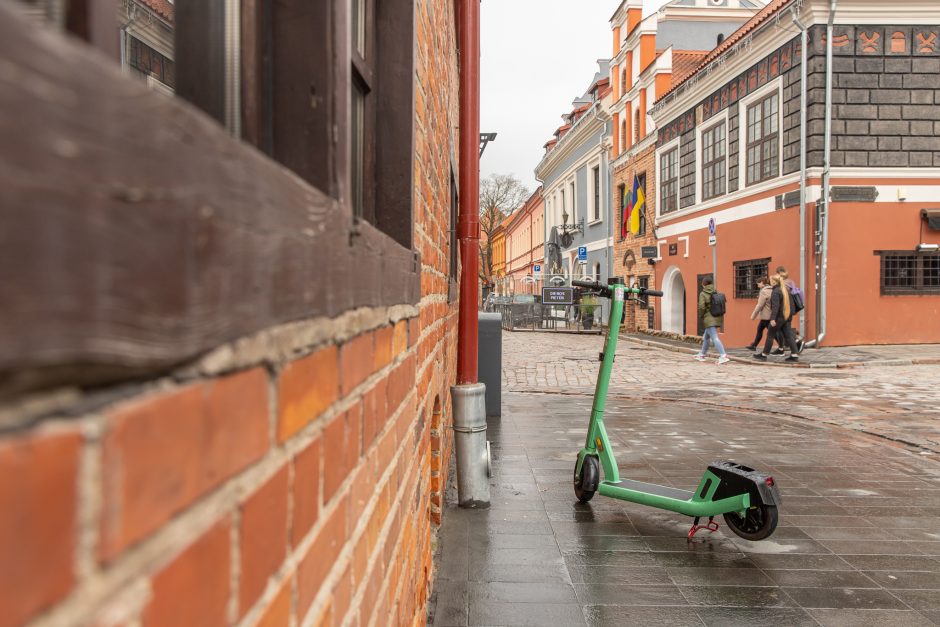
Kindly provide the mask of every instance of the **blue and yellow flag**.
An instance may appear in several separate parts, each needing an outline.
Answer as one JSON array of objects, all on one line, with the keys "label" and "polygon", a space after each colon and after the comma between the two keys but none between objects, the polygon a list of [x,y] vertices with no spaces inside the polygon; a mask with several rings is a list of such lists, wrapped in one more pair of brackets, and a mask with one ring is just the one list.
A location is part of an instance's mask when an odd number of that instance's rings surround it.
[{"label": "blue and yellow flag", "polygon": [[624,213],[622,221],[622,230],[621,237],[625,238],[628,231],[635,235],[639,232],[640,222],[640,215],[645,209],[645,199],[642,189],[640,188],[638,176],[635,173],[632,190],[629,194],[624,205]]}]

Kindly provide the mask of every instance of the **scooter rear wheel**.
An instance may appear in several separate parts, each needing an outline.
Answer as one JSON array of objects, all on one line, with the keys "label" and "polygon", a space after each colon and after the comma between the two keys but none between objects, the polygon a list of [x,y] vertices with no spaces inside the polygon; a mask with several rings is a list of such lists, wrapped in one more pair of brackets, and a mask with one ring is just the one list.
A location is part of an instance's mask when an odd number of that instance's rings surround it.
[{"label": "scooter rear wheel", "polygon": [[[586,456],[583,463],[579,474],[576,462],[573,482],[576,496],[580,502],[585,503],[591,500],[595,493],[599,478],[599,473],[598,462],[596,458],[591,456]],[[586,489],[586,486],[592,486],[596,489]]]},{"label": "scooter rear wheel", "polygon": [[750,541],[759,541],[768,537],[775,531],[778,521],[778,515],[777,506],[764,504],[750,507],[743,518],[736,512],[725,513],[724,518],[727,524],[736,535]]}]

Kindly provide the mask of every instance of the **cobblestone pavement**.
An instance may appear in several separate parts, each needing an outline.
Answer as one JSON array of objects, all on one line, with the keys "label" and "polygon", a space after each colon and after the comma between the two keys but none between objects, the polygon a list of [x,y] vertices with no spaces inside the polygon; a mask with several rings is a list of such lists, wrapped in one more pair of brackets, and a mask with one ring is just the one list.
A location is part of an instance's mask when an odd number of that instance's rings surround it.
[{"label": "cobblestone pavement", "polygon": [[[439,551],[429,618],[435,627],[458,625],[716,625],[915,626],[940,624],[940,463],[903,447],[834,426],[781,416],[763,419],[754,413],[710,407],[690,401],[634,401],[618,395],[609,401],[606,425],[623,476],[687,489],[696,485],[705,466],[716,458],[727,458],[770,471],[781,488],[780,525],[774,535],[760,543],[741,540],[722,524],[718,532],[686,540],[690,518],[597,495],[588,505],[575,501],[570,478],[577,451],[583,444],[591,399],[587,396],[513,391],[503,396],[503,418],[491,419],[488,437],[493,443],[494,470],[489,510],[459,510],[451,489],[438,538]],[[659,385],[682,386],[684,377],[699,381],[704,377],[681,365],[671,378],[665,365],[657,362],[646,366]],[[564,375],[582,384],[583,371],[576,369]],[[555,370],[542,374],[547,379],[560,376]]]},{"label": "cobblestone pavement", "polygon": [[[688,355],[621,340],[618,349],[610,390],[612,394],[635,398],[693,400],[703,404],[734,408],[770,411],[845,427],[919,447],[924,454],[940,453],[940,365],[893,366],[840,369],[765,368],[732,362],[718,366],[712,360],[701,364]],[[545,333],[503,332],[503,391],[528,391],[591,394],[595,383],[603,337]]]}]

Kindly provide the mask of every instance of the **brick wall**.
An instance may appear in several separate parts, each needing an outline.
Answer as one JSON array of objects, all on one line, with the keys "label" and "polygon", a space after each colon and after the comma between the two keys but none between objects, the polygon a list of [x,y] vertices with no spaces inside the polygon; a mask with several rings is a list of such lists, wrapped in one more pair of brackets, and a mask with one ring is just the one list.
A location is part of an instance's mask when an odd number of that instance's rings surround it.
[{"label": "brick wall", "polygon": [[[656,201],[658,193],[655,175],[655,143],[651,143],[649,147],[640,151],[628,160],[615,168],[613,183],[613,206],[617,215],[615,222],[614,251],[614,265],[613,276],[622,276],[629,285],[632,276],[637,282],[640,277],[647,277],[649,288],[656,289],[655,266],[649,264],[647,259],[642,258],[642,246],[656,246],[656,239],[653,234]],[[620,239],[622,218],[621,201],[618,196],[619,185],[625,185],[627,190],[632,190],[634,174],[646,174],[645,202],[646,212],[646,234],[639,235],[628,234],[624,240]],[[625,306],[624,330],[631,332],[648,328],[648,311],[634,302],[628,302]],[[651,304],[655,308],[659,299],[651,299]]]},{"label": "brick wall", "polygon": [[416,6],[417,70],[415,137],[414,240],[422,261],[421,300],[415,304],[357,309],[331,319],[300,320],[224,346],[163,378],[92,390],[67,389],[12,401],[0,410],[29,417],[0,436],[0,624],[168,625],[378,625],[423,623],[432,573],[432,536],[452,445],[449,388],[455,381],[456,303],[448,301],[450,238],[450,171],[456,169],[458,110],[454,3],[444,0],[420,0]]}]

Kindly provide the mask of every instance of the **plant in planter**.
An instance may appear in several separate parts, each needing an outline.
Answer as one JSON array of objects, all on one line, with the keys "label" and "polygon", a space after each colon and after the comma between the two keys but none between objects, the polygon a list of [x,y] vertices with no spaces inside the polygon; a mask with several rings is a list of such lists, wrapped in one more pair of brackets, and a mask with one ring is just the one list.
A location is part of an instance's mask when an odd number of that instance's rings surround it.
[{"label": "plant in planter", "polygon": [[583,297],[581,303],[581,312],[583,328],[587,330],[593,329],[594,320],[594,316],[597,306],[597,297],[591,293]]}]

